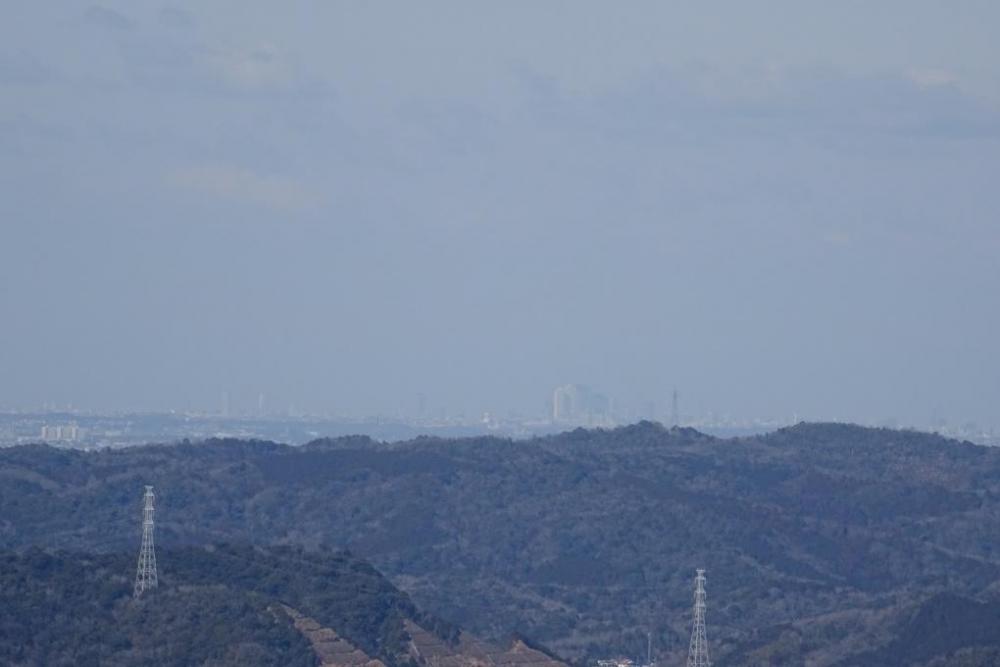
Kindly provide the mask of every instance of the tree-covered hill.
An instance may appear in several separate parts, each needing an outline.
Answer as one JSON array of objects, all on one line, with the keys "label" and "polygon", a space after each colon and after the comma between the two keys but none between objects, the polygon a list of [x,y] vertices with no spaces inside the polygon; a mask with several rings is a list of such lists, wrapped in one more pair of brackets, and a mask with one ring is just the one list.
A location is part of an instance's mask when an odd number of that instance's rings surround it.
[{"label": "tree-covered hill", "polygon": [[386,667],[566,667],[545,653],[516,640],[505,648],[486,643],[419,609],[370,565],[348,553],[326,550],[305,551],[302,547],[268,547],[224,544],[160,550],[160,585],[133,599],[131,571],[135,561],[133,555],[79,553],[33,547],[23,551],[0,553],[0,664],[22,667],[100,666],[255,667],[261,666]]},{"label": "tree-covered hill", "polygon": [[988,667],[1000,664],[1000,599],[985,603],[948,593],[941,593],[930,598],[901,623],[895,638],[887,645],[844,661],[842,667],[883,667],[931,664]]},{"label": "tree-covered hill", "polygon": [[369,565],[345,553],[303,552],[302,548],[222,545],[160,550],[160,586],[143,594],[137,601],[132,598],[133,554],[90,554],[32,548],[19,553],[0,554],[0,665],[239,665],[312,666],[320,663],[307,638],[295,628],[288,607],[334,630],[354,646],[389,665],[410,664],[404,623],[410,621],[439,634],[441,642],[456,642],[458,629],[423,613]]},{"label": "tree-covered hill", "polygon": [[142,484],[156,485],[160,543],[171,546],[233,540],[262,544],[347,547],[371,561],[427,610],[495,639],[519,631],[574,659],[611,653],[643,654],[648,630],[664,662],[679,658],[685,650],[693,568],[706,567],[709,575],[709,633],[718,664],[754,664],[752,656],[783,656],[784,664],[828,664],[891,644],[905,622],[925,601],[942,592],[988,601],[998,589],[1000,564],[1000,451],[921,433],[830,424],[804,424],[758,437],[725,440],[646,422],[613,430],[582,430],[526,441],[479,438],[448,440],[425,438],[390,445],[358,437],[318,441],[299,449],[265,442],[213,441],[88,454],[37,446],[0,450],[0,547],[17,548],[38,545],[75,549],[117,551],[137,548]]}]

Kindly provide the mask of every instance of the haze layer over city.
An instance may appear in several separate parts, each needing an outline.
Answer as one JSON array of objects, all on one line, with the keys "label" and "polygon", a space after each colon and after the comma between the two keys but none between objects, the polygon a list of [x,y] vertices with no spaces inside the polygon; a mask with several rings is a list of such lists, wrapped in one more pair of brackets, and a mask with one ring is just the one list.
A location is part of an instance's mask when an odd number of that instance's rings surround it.
[{"label": "haze layer over city", "polygon": [[30,667],[995,667],[1000,665],[1000,198],[1000,5],[994,0],[783,0],[706,2],[261,0],[13,0],[0,11],[0,666]]},{"label": "haze layer over city", "polygon": [[766,10],[746,3],[437,3],[186,3],[110,2],[11,3],[0,26],[0,313],[0,407],[9,411],[71,405],[86,411],[220,412],[257,412],[261,394],[273,413],[366,416],[550,415],[553,388],[576,383],[610,397],[623,417],[670,416],[672,391],[679,388],[685,415],[781,420],[824,419],[920,426],[997,425],[1000,361],[996,351],[1000,191],[1000,48],[994,34],[1000,11],[992,2],[768,3]]}]

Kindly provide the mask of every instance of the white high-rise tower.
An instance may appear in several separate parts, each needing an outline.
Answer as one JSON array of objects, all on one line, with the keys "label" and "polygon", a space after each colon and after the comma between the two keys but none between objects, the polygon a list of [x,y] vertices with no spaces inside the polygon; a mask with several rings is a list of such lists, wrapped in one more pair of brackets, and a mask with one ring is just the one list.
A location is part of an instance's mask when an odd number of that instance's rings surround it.
[{"label": "white high-rise tower", "polygon": [[142,542],[140,550],[134,589],[134,597],[138,598],[145,590],[157,588],[158,583],[157,570],[154,546],[154,499],[153,486],[146,485],[144,497]]}]

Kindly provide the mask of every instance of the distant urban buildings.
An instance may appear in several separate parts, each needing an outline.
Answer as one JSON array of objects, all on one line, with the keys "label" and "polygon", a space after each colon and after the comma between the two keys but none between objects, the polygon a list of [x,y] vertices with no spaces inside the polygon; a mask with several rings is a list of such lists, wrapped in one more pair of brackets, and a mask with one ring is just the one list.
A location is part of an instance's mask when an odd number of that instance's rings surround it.
[{"label": "distant urban buildings", "polygon": [[[618,658],[600,659],[596,661],[597,667],[647,667],[638,665],[636,662],[629,658],[623,657],[616,657]],[[653,667],[651,664],[648,667]]]},{"label": "distant urban buildings", "polygon": [[42,441],[49,442],[78,442],[83,436],[83,431],[76,423],[65,425],[42,425],[41,430],[40,437]]},{"label": "distant urban buildings", "polygon": [[[610,428],[643,420],[659,421],[665,426],[683,425],[717,437],[740,437],[764,433],[797,423],[799,416],[771,417],[741,417],[724,414],[683,412],[670,392],[660,402],[622,404],[584,385],[568,384],[554,388],[534,413],[500,412],[485,406],[468,416],[463,411],[452,415],[423,405],[424,416],[418,416],[421,401],[394,416],[315,415],[291,408],[290,412],[276,411],[262,394],[242,412],[229,405],[230,416],[222,416],[217,408],[204,411],[124,412],[104,413],[66,407],[56,411],[52,406],[31,410],[0,410],[0,447],[43,442],[56,446],[79,449],[116,448],[155,442],[196,441],[217,437],[252,438],[300,444],[322,437],[359,434],[390,441],[405,440],[420,436],[459,437],[488,434],[512,438],[529,438],[578,428]],[[970,423],[950,424],[937,417],[931,429],[943,436],[985,445],[1000,446],[1000,430]],[[884,422],[872,421],[861,425],[884,426]]]},{"label": "distant urban buildings", "polygon": [[562,424],[574,424],[594,426],[613,425],[612,403],[609,397],[594,391],[585,385],[567,384],[554,388],[552,400],[552,422]]}]

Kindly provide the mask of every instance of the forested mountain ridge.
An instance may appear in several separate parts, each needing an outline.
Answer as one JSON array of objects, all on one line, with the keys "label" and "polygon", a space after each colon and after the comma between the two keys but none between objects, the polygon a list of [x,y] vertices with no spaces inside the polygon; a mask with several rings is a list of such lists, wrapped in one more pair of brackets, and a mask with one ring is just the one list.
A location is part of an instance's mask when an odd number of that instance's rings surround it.
[{"label": "forested mountain ridge", "polygon": [[[518,630],[575,659],[614,652],[643,653],[647,629],[664,661],[679,657],[685,648],[693,568],[709,570],[709,633],[719,664],[831,664],[892,644],[906,624],[935,595],[946,592],[987,603],[997,592],[1000,564],[1000,451],[921,433],[830,424],[804,424],[759,437],[720,440],[689,429],[669,429],[648,422],[612,430],[582,430],[526,441],[478,438],[380,443],[359,437],[317,441],[299,449],[265,442],[213,441],[90,454],[37,446],[0,450],[0,545],[14,549],[36,544],[86,550],[122,550],[136,547],[141,484],[155,484],[158,492],[160,542],[168,546],[226,541],[344,546],[372,561],[423,608],[496,639]],[[934,660],[939,646],[928,646],[921,660]]]},{"label": "forested mountain ridge", "polygon": [[410,601],[367,564],[344,553],[304,553],[301,548],[223,545],[160,550],[161,572],[159,588],[146,591],[138,600],[132,597],[135,554],[91,554],[31,548],[23,552],[0,554],[0,662],[7,665],[73,665],[240,665],[310,666],[320,664],[306,637],[296,629],[284,605],[316,616],[360,648],[394,666],[406,655],[404,623],[414,617],[450,637],[457,631],[420,613]]},{"label": "forested mountain ridge", "polygon": [[308,552],[299,547],[268,547],[224,544],[160,550],[160,586],[132,599],[133,554],[91,554],[36,548],[0,554],[0,664],[22,667],[142,666],[147,667],[258,667],[415,667],[453,663],[472,666],[519,664],[523,667],[560,667],[561,663],[516,641],[506,650],[479,641],[454,626],[422,611],[367,563],[347,553],[327,550]]}]

